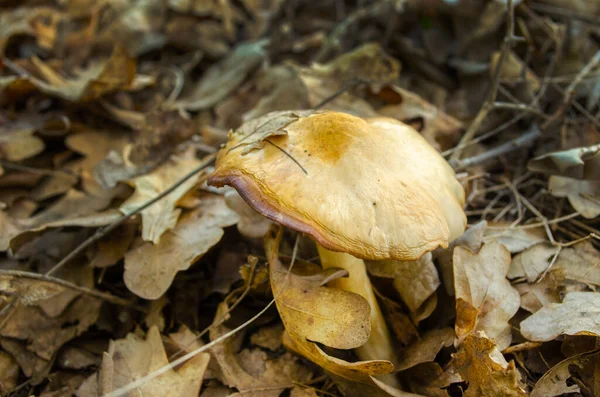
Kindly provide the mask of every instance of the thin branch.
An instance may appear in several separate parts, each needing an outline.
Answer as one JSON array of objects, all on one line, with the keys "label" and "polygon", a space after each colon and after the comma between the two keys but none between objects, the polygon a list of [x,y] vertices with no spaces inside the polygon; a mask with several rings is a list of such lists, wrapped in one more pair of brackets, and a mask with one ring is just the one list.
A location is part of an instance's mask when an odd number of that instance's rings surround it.
[{"label": "thin branch", "polygon": [[368,83],[365,79],[357,78],[348,81],[337,91],[333,94],[324,99],[312,108],[315,110],[317,110],[324,106],[328,103],[334,100],[348,90],[360,84]]},{"label": "thin branch", "polygon": [[105,301],[111,303],[129,308],[132,308],[138,311],[146,313],[148,310],[145,308],[134,304],[130,301],[110,294],[83,287],[59,278],[32,272],[13,270],[0,270],[0,276],[8,276],[20,278],[24,278],[47,282],[62,286]]},{"label": "thin branch", "polygon": [[[501,50],[494,73],[490,90],[479,112],[459,142],[459,146],[463,145],[472,140],[475,135],[483,123],[489,113],[493,108],[497,93],[504,62],[510,49],[515,41],[514,32],[514,9],[513,0],[507,0],[507,22],[506,33],[503,41]],[[462,148],[454,152],[450,158],[455,161],[459,160],[462,154]]]},{"label": "thin branch", "polygon": [[573,19],[579,20],[586,23],[594,25],[600,25],[600,21],[597,16],[581,14],[568,9],[545,4],[535,3],[531,3],[530,5],[532,9],[540,12],[558,17]]},{"label": "thin branch", "polygon": [[46,273],[47,276],[54,274],[70,261],[76,257],[91,245],[105,236],[117,228],[127,220],[160,200],[168,195],[188,180],[213,163],[216,158],[216,154],[210,154],[203,159],[202,164],[197,167],[168,188],[132,211],[125,214],[120,218],[118,220],[107,226],[97,230],[93,235],[80,244],[72,251]]},{"label": "thin branch", "polygon": [[[600,64],[600,49],[595,54],[581,70],[563,93],[563,101],[561,105],[547,121],[543,125],[542,129],[546,129],[557,120],[562,117],[572,103],[575,93],[576,88],[589,73]],[[591,120],[599,127],[600,123],[592,116],[586,111],[584,114],[589,117],[591,116]]]},{"label": "thin branch", "polygon": [[285,155],[291,159],[296,165],[298,165],[305,174],[308,175],[308,173],[306,169],[300,164],[298,160],[297,160],[290,154],[285,150],[276,144],[267,139],[263,142],[266,142],[270,144],[279,150]]},{"label": "thin branch", "polygon": [[34,174],[54,176],[71,177],[76,177],[76,175],[70,172],[61,170],[50,170],[39,168],[31,167],[2,160],[0,160],[0,166],[9,169],[26,172]]},{"label": "thin branch", "polygon": [[475,156],[460,160],[450,161],[450,163],[454,168],[457,171],[464,169],[468,167],[482,163],[510,152],[525,146],[529,144],[539,137],[540,131],[535,123],[530,130],[524,134],[514,139],[492,149]]}]

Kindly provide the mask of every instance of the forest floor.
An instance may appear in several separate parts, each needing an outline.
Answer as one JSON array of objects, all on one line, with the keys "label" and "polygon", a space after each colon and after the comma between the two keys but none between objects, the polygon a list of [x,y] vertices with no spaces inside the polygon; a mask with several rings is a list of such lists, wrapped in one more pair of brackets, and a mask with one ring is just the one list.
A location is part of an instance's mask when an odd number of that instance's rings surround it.
[{"label": "forest floor", "polygon": [[[8,0],[0,4],[0,396],[174,396],[189,397],[250,396],[600,396],[600,128],[600,2],[569,0],[353,0],[134,0]],[[281,254],[299,267],[274,273],[279,248],[268,231],[273,224],[250,209],[233,189],[207,186],[217,154],[231,131],[271,111],[318,109],[348,113],[364,119],[386,116],[413,126],[449,163],[465,191],[466,232],[459,238],[416,261],[367,263],[369,277],[391,335],[394,361],[359,361],[356,340],[370,313],[344,310],[342,304],[364,299],[341,291],[335,281],[348,273],[321,271],[313,239],[287,229],[281,236]],[[337,331],[335,343],[319,335]],[[298,305],[309,318],[291,315]]]}]

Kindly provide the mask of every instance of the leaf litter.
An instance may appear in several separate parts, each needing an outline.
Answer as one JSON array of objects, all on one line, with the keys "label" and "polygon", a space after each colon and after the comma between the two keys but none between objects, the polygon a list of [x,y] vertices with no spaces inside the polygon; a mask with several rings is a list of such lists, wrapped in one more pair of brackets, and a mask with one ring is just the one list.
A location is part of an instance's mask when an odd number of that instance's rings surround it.
[{"label": "leaf litter", "polygon": [[[73,2],[9,2],[0,12],[0,394],[15,396],[179,395],[184,396],[315,396],[598,395],[600,391],[600,292],[600,172],[599,9],[594,2],[450,1],[301,2],[263,1],[81,1]],[[235,190],[208,188],[209,164],[229,134],[238,134],[243,155],[261,156],[265,147],[286,138],[286,126],[318,110],[334,110],[362,117],[390,117],[412,126],[454,166],[466,194],[467,231],[448,246],[414,261],[368,261],[369,278],[391,332],[397,363],[384,360],[359,361],[355,351],[370,338],[369,305],[363,297],[337,288],[346,271],[321,268],[313,240],[281,230],[273,236],[272,221],[255,212]],[[259,126],[255,120],[275,110],[280,115]],[[120,389],[147,377],[137,390],[121,394]],[[200,351],[181,365],[171,365],[183,355]],[[274,299],[274,307],[252,319]]]}]

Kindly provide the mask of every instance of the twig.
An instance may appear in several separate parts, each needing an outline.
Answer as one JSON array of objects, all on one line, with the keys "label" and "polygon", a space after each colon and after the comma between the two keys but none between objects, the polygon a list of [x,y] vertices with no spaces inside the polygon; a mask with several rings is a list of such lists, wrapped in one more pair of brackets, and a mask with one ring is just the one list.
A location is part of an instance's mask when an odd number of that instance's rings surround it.
[{"label": "twig", "polygon": [[212,164],[216,158],[216,154],[210,154],[204,158],[203,163],[191,171],[167,189],[138,207],[132,211],[125,214],[120,218],[118,220],[107,226],[97,230],[93,235],[80,244],[72,251],[46,273],[46,277],[55,273],[71,260],[76,257],[92,244],[107,235],[118,227],[131,217],[139,213],[168,195],[188,180],[204,169]]},{"label": "twig", "polygon": [[542,346],[542,342],[524,342],[519,344],[511,346],[502,351],[503,354],[510,354],[523,351],[534,349],[539,347]]},{"label": "twig", "polygon": [[257,319],[263,314],[275,303],[279,296],[286,288],[282,288],[287,285],[296,257],[299,238],[298,233],[295,244],[290,265],[283,281],[282,287],[270,302],[254,316],[239,326],[224,334],[209,343],[194,350],[170,363],[147,375],[125,385],[117,390],[107,393],[102,397],[118,397],[123,396],[135,389],[178,366],[200,353],[205,351],[236,334]]},{"label": "twig", "polygon": [[[576,217],[580,215],[578,211],[564,216],[549,220],[547,222],[548,225],[557,224],[562,222]],[[534,223],[530,224],[515,226],[514,229],[529,229],[544,226],[544,222]],[[498,226],[488,225],[486,229],[507,229],[503,226]]]},{"label": "twig", "polygon": [[0,166],[9,169],[14,169],[14,170],[26,172],[34,174],[54,176],[75,177],[73,173],[67,171],[59,170],[50,170],[38,168],[31,167],[2,160],[0,160]]},{"label": "twig", "polygon": [[482,163],[522,147],[530,143],[539,137],[540,131],[535,123],[530,130],[524,134],[514,139],[492,149],[478,155],[461,160],[459,159],[449,161],[456,171],[478,164]]},{"label": "twig", "polygon": [[600,21],[597,16],[587,15],[581,14],[570,10],[565,8],[557,7],[551,5],[536,3],[530,3],[531,8],[537,11],[559,17],[574,19],[579,20],[583,22],[595,25],[599,25]]},{"label": "twig", "polygon": [[[595,54],[581,70],[563,93],[563,101],[561,105],[547,121],[543,124],[542,129],[546,129],[564,114],[572,102],[575,94],[575,90],[581,82],[594,68],[600,64],[600,50],[595,53]],[[594,117],[590,115],[597,126],[600,126],[600,124]]]},{"label": "twig", "polygon": [[334,100],[348,90],[360,84],[369,83],[365,80],[360,78],[356,78],[348,81],[337,91],[333,94],[324,99],[312,108],[315,110],[317,110],[324,106],[328,103]]},{"label": "twig", "polygon": [[514,110],[531,113],[539,117],[544,118],[548,118],[550,117],[539,110],[528,104],[522,103],[499,102],[495,102],[493,106],[494,109],[507,109]]},{"label": "twig", "polygon": [[20,278],[25,278],[35,280],[48,282],[68,288],[82,293],[117,305],[135,309],[135,310],[146,313],[148,310],[145,308],[134,304],[130,301],[110,294],[83,287],[59,278],[32,272],[13,270],[0,270],[0,276],[8,276]]},{"label": "twig", "polygon": [[305,174],[308,175],[308,173],[306,169],[302,166],[298,160],[297,160],[289,153],[287,151],[276,144],[267,139],[263,141],[270,144],[279,150],[285,155],[291,159],[296,165],[298,165]]},{"label": "twig", "polygon": [[[489,113],[493,108],[497,95],[498,87],[500,83],[500,77],[504,62],[510,49],[515,41],[514,30],[514,9],[513,0],[507,0],[507,24],[506,33],[503,41],[501,50],[494,73],[490,90],[480,110],[459,142],[459,146],[463,145],[472,140],[476,133],[479,129]],[[454,151],[450,159],[455,161],[459,160],[462,154],[462,149]]]}]

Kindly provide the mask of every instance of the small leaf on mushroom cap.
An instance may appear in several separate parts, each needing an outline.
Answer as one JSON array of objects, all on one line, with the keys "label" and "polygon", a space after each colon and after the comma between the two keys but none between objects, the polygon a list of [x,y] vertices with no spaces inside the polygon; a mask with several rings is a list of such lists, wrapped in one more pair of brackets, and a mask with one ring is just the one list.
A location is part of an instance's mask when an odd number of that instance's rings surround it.
[{"label": "small leaf on mushroom cap", "polygon": [[[379,117],[366,119],[332,111],[300,112],[273,112],[247,123],[230,136],[229,140],[218,156],[215,173],[209,178],[209,184],[216,186],[232,185],[254,209],[276,222],[308,234],[328,249],[350,253],[356,257],[377,260],[381,259],[414,260],[439,246],[445,247],[465,230],[466,218],[463,211],[464,192],[451,167],[412,127],[392,119]],[[278,131],[267,133],[263,128],[268,125],[277,126]],[[243,150],[250,145],[254,150]]]}]

